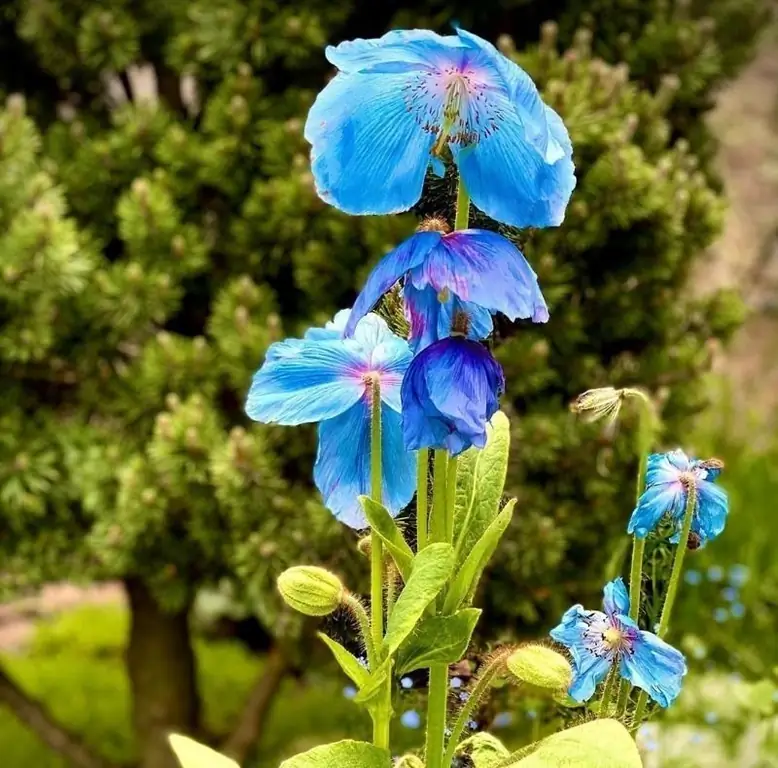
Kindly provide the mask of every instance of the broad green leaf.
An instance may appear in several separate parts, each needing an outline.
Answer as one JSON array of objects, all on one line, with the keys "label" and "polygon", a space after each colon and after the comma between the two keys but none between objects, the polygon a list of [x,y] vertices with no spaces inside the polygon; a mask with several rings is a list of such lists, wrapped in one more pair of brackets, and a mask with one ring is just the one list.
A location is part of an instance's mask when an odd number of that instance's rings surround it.
[{"label": "broad green leaf", "polygon": [[408,581],[413,566],[414,554],[392,516],[384,506],[365,496],[360,496],[359,499],[371,528],[378,534],[392,557],[404,581]]},{"label": "broad green leaf", "polygon": [[392,760],[389,752],[364,742],[346,740],[331,744],[317,747],[288,759],[281,764],[280,768],[391,768]]},{"label": "broad green leaf", "polygon": [[510,754],[508,749],[493,735],[481,732],[476,734],[460,743],[457,748],[456,754],[469,756],[475,768],[496,768],[508,758]]},{"label": "broad green leaf", "polygon": [[238,764],[232,760],[208,747],[199,743],[188,737],[176,734],[170,734],[168,739],[173,751],[183,768],[239,768]]},{"label": "broad green leaf", "polygon": [[442,663],[451,664],[462,659],[466,652],[475,626],[482,612],[480,609],[468,608],[449,616],[434,616],[423,618],[416,629],[399,648],[397,659],[397,674],[401,675],[417,669],[427,668],[434,663]]},{"label": "broad green leaf", "polygon": [[503,534],[511,521],[516,499],[512,499],[505,506],[502,511],[486,530],[480,539],[469,552],[463,565],[459,566],[455,577],[448,591],[444,606],[444,613],[453,613],[466,599],[474,590],[486,565],[494,552]]},{"label": "broad green leaf", "polygon": [[498,514],[506,478],[510,443],[510,425],[507,416],[499,410],[492,418],[487,428],[487,441],[483,450],[471,449],[460,457],[457,470],[457,493],[455,509],[455,538],[460,559],[466,556]]},{"label": "broad green leaf", "polygon": [[388,624],[382,648],[383,654],[391,656],[395,652],[414,629],[426,608],[439,594],[451,576],[454,563],[452,546],[444,543],[438,543],[427,546],[415,558],[412,572],[393,609]]},{"label": "broad green leaf", "polygon": [[366,685],[370,676],[368,671],[351,653],[338,643],[322,633],[318,633],[318,637],[327,645],[332,652],[336,660],[342,669],[355,684],[360,688]]},{"label": "broad green leaf", "polygon": [[368,677],[355,697],[354,701],[361,704],[368,705],[372,699],[376,697],[388,680],[391,674],[394,660],[391,656],[385,660],[375,671],[368,673]]},{"label": "broad green leaf", "polygon": [[425,768],[423,761],[418,757],[414,755],[404,755],[397,760],[394,768]]},{"label": "broad green leaf", "polygon": [[504,762],[500,768],[642,768],[642,762],[636,744],[625,727],[614,719],[600,719],[554,734],[541,741],[531,754],[514,762]]}]

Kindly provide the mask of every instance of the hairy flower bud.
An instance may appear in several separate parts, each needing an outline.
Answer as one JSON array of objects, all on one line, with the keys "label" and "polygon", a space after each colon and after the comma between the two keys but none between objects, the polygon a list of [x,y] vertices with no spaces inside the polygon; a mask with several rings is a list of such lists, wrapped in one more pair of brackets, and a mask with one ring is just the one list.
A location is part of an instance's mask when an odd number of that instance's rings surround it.
[{"label": "hairy flower bud", "polygon": [[277,579],[277,586],[285,602],[291,607],[304,615],[313,616],[325,616],[334,612],[342,602],[345,590],[343,585],[337,576],[322,568],[314,566],[295,566],[283,572]]},{"label": "hairy flower bud", "polygon": [[546,646],[537,644],[528,644],[517,649],[508,658],[506,662],[509,671],[520,681],[537,687],[558,690],[566,690],[570,685],[572,678],[572,670],[569,662],[562,654]]}]

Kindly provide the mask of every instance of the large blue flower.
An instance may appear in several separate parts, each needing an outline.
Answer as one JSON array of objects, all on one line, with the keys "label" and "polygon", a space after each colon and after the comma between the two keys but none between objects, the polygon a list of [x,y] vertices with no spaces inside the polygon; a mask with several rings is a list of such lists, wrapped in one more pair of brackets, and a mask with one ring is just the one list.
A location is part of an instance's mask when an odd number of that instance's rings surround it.
[{"label": "large blue flower", "polygon": [[682,680],[688,669],[682,653],[653,634],[639,629],[635,622],[629,618],[629,597],[622,579],[618,578],[606,585],[604,591],[603,612],[586,610],[579,604],[572,607],[565,613],[560,624],[549,632],[552,638],[568,648],[572,656],[574,672],[569,694],[578,701],[586,701],[594,694],[597,684],[603,680],[614,665],[619,664],[619,674],[644,691],[663,708],[669,706],[680,693]]},{"label": "large blue flower", "polygon": [[520,68],[479,37],[460,29],[453,36],[440,36],[428,30],[391,31],[379,39],[350,41],[327,49],[326,56],[340,71],[318,96],[308,116],[304,135],[312,146],[312,169],[321,198],[350,214],[386,214],[407,210],[420,199],[426,171],[431,162],[438,173],[449,149],[475,205],[496,220],[516,226],[554,226],[560,224],[575,184],[571,142],[561,118],[542,101],[532,79]]},{"label": "large blue flower", "polygon": [[352,340],[340,338],[349,313],[341,312],[324,328],[309,329],[304,339],[292,339],[270,345],[264,364],[255,375],[247,398],[246,413],[259,422],[289,425],[319,422],[319,446],[314,472],[314,480],[327,506],[339,520],[353,528],[362,529],[367,525],[357,496],[370,493],[370,428],[372,381],[379,380],[382,405],[383,503],[395,515],[411,500],[415,489],[416,463],[414,453],[405,450],[402,434],[400,389],[403,376],[411,361],[412,354],[406,341],[393,334],[383,319],[370,313],[358,323]]},{"label": "large blue flower", "polygon": [[[669,514],[680,531],[686,507],[689,487],[694,487],[696,492],[696,502],[691,529],[698,539],[700,546],[719,535],[724,529],[728,512],[728,500],[726,492],[714,483],[721,471],[722,465],[717,460],[703,461],[690,458],[682,450],[678,449],[667,453],[649,455],[646,477],[646,488],[641,496],[629,522],[628,532],[633,533],[639,538],[645,538],[649,532],[655,529],[665,514]],[[681,536],[677,531],[671,540],[677,542]]]},{"label": "large blue flower", "polygon": [[501,368],[484,346],[477,342],[455,335],[432,344],[416,356],[408,369],[402,384],[403,432],[406,447],[410,449],[429,448],[445,448],[454,456],[474,445],[482,449],[486,443],[486,425],[499,407],[498,397],[504,389],[504,376]]},{"label": "large blue flower", "polygon": [[469,229],[446,233],[439,231],[419,231],[385,256],[372,271],[354,306],[345,328],[345,335],[352,335],[357,323],[400,278],[405,277],[404,295],[411,322],[411,345],[417,351],[450,334],[454,315],[461,311],[470,318],[469,338],[485,338],[492,330],[491,312],[501,312],[511,319],[530,318],[536,322],[547,322],[549,315],[536,275],[520,251],[506,238],[494,232],[476,229]]}]

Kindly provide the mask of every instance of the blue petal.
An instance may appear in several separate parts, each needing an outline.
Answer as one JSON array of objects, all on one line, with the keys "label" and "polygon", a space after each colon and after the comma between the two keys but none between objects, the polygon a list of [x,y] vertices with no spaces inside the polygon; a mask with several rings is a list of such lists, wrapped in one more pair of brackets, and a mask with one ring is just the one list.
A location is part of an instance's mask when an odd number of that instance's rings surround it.
[{"label": "blue petal", "polygon": [[606,615],[629,614],[630,600],[626,587],[622,578],[618,578],[608,583],[604,589],[604,599],[603,604]]},{"label": "blue petal", "polygon": [[623,652],[621,656],[621,675],[629,680],[634,685],[647,692],[651,699],[663,707],[669,706],[677,697],[681,689],[683,676],[688,672],[684,655],[652,633],[641,631],[635,640],[630,651]]},{"label": "blue petal", "polygon": [[678,481],[681,472],[686,470],[684,468],[680,468],[670,460],[670,454],[666,453],[658,453],[649,455],[647,463],[646,482],[647,486],[663,483],[668,483]]},{"label": "blue petal", "polygon": [[574,669],[573,680],[568,692],[573,699],[580,702],[586,701],[592,697],[598,684],[606,677],[613,663],[613,659],[608,656],[598,656],[591,653],[583,662]]},{"label": "blue petal", "polygon": [[686,493],[680,481],[649,486],[641,496],[628,524],[627,532],[641,538],[645,538],[651,531],[655,529],[664,514],[669,512],[675,516],[684,508]]},{"label": "blue petal", "polygon": [[382,401],[392,409],[399,413],[401,409],[401,387],[404,376],[413,359],[413,354],[407,342],[399,337],[392,335],[373,350],[371,357],[371,369],[380,374],[380,389]]},{"label": "blue petal", "polygon": [[344,336],[351,336],[360,320],[400,278],[413,268],[422,263],[429,251],[437,245],[442,237],[439,232],[419,232],[413,235],[396,248],[383,257],[370,274],[354,305],[344,331]]},{"label": "blue petal", "polygon": [[351,312],[349,309],[344,309],[337,312],[333,320],[327,322],[323,328],[317,327],[313,327],[307,330],[304,336],[305,340],[313,340],[336,339],[341,337]]},{"label": "blue petal", "polygon": [[437,247],[430,249],[424,262],[411,271],[410,280],[418,290],[431,285],[438,293],[447,289],[461,299],[483,307],[493,312],[501,312],[510,319],[529,318],[536,322],[546,322],[549,317],[547,306],[539,287],[536,275],[522,254],[510,240],[494,232],[474,229],[453,232],[444,236]]},{"label": "blue petal", "polygon": [[328,46],[325,52],[327,59],[340,70],[347,73],[386,71],[394,72],[429,66],[431,60],[447,56],[452,49],[462,47],[463,43],[454,36],[443,37],[429,30],[393,30],[377,39],[359,39],[343,42],[336,46]]},{"label": "blue petal", "polygon": [[[319,446],[314,472],[314,480],[323,497],[325,504],[339,521],[355,529],[368,527],[358,497],[371,493],[370,466],[370,413],[367,399],[364,398],[340,416],[322,422],[319,427]],[[384,408],[382,412],[383,502],[393,515],[398,514],[410,501],[415,491],[416,461],[414,453],[405,451],[402,440],[401,416],[392,409]]]},{"label": "blue petal", "polygon": [[257,422],[291,425],[321,421],[341,414],[356,403],[366,391],[362,373],[367,370],[368,357],[359,343],[352,340],[305,341],[293,339],[271,345],[264,364],[255,375],[246,401],[246,413]]},{"label": "blue petal", "polygon": [[395,213],[409,209],[420,197],[429,160],[429,152],[435,139],[433,132],[426,132],[405,103],[405,88],[408,84],[408,74],[339,74],[321,91],[309,113],[305,128],[305,137],[312,146],[312,169],[318,194],[326,202],[348,213],[358,215]]},{"label": "blue petal", "polygon": [[428,347],[415,357],[409,368],[402,385],[403,424],[406,446],[415,449],[424,447],[447,448],[454,456],[472,445],[483,447],[486,441],[486,424],[499,407],[498,396],[504,389],[504,379],[501,367],[481,344],[458,337],[450,337]]},{"label": "blue petal", "polygon": [[697,492],[698,496],[696,517],[695,515],[696,531],[705,542],[709,541],[721,534],[725,527],[728,513],[728,500],[726,492],[721,488],[711,482],[703,481],[698,484]]},{"label": "blue petal", "polygon": [[430,166],[434,175],[440,178],[444,178],[446,170],[444,162],[439,158],[434,156],[430,158]]},{"label": "blue petal", "polygon": [[692,469],[695,462],[681,449],[676,449],[665,454],[669,463],[679,471],[688,471]]}]

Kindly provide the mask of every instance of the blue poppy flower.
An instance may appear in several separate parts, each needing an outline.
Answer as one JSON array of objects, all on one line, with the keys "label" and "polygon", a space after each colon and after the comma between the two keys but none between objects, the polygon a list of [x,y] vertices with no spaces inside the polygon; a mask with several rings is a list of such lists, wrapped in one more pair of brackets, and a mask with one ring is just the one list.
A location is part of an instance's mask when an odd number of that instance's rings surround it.
[{"label": "blue poppy flower", "polygon": [[725,491],[714,483],[721,471],[721,463],[715,460],[703,461],[690,458],[681,449],[662,454],[652,454],[647,461],[646,488],[632,514],[627,530],[640,538],[645,538],[650,531],[654,530],[664,515],[669,513],[679,530],[670,540],[676,543],[680,537],[680,530],[686,507],[688,488],[694,486],[697,499],[693,517],[691,530],[699,539],[700,546],[719,535],[724,529],[728,512],[728,499]]},{"label": "blue poppy flower", "polygon": [[640,629],[629,616],[629,597],[622,579],[618,578],[604,586],[603,612],[585,610],[580,604],[572,607],[565,613],[560,624],[550,632],[552,638],[569,649],[573,660],[574,676],[569,692],[572,698],[582,702],[592,697],[598,684],[604,679],[614,665],[619,664],[619,674],[644,691],[663,708],[669,706],[680,693],[682,680],[688,669],[683,654],[652,633]]},{"label": "blue poppy flower", "polygon": [[504,389],[504,376],[500,366],[483,345],[459,335],[455,335],[432,344],[416,356],[409,367],[402,384],[403,434],[407,449],[444,448],[455,456],[473,445],[483,449],[486,442],[486,425],[499,407],[498,397]]},{"label": "blue poppy flower", "polygon": [[511,319],[530,318],[535,322],[546,322],[550,315],[534,272],[520,251],[506,238],[494,232],[476,229],[448,232],[440,231],[419,231],[385,256],[373,270],[355,304],[344,331],[346,336],[351,335],[358,322],[399,279],[404,278],[404,296],[411,322],[411,345],[418,351],[451,333],[453,318],[460,312],[470,317],[468,337],[472,339],[486,338],[492,330],[491,313],[501,312]]},{"label": "blue poppy flower", "polygon": [[413,497],[417,470],[415,455],[405,449],[403,442],[400,392],[402,379],[412,359],[412,354],[407,342],[392,333],[384,320],[373,314],[365,316],[358,324],[352,339],[340,338],[348,315],[341,312],[325,329],[311,329],[303,339],[291,339],[270,345],[264,364],[255,375],[246,402],[246,413],[256,421],[289,425],[319,422],[319,443],[313,478],[327,506],[338,520],[355,529],[365,528],[367,524],[357,496],[370,493],[370,430],[372,382],[378,378],[382,405],[383,503],[396,515]]},{"label": "blue poppy flower", "polygon": [[419,200],[428,166],[440,174],[443,158],[449,150],[475,205],[492,218],[514,226],[559,226],[575,184],[571,142],[561,118],[542,101],[531,77],[486,41],[459,28],[452,36],[440,36],[428,30],[391,31],[379,39],[349,41],[326,49],[326,57],[340,71],[320,93],[310,111],[305,128],[305,137],[312,146],[312,169],[319,195],[327,202],[350,214],[387,214],[408,210]]}]

